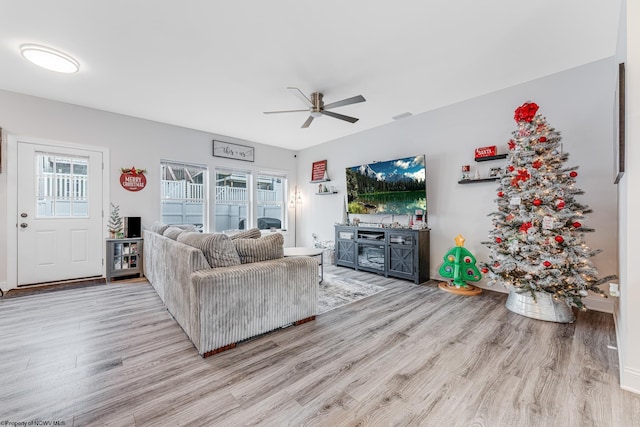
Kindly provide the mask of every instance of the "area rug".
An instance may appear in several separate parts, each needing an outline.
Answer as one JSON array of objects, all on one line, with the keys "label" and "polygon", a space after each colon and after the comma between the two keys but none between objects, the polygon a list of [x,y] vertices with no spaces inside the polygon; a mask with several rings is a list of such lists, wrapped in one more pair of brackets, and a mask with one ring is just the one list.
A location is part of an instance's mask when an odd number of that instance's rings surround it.
[{"label": "area rug", "polygon": [[353,279],[346,278],[329,273],[325,273],[323,282],[319,286],[319,303],[318,314],[324,313],[354,302],[386,290],[387,288]]}]

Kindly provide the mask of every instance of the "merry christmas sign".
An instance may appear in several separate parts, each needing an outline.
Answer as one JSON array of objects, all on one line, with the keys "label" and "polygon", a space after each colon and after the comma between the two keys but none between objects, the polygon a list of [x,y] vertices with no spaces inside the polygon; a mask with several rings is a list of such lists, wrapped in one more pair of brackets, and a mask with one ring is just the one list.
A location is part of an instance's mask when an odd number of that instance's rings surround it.
[{"label": "merry christmas sign", "polygon": [[136,169],[135,166],[130,168],[121,168],[120,185],[125,189],[129,191],[139,191],[145,188],[147,182],[145,176],[146,170],[142,169]]}]

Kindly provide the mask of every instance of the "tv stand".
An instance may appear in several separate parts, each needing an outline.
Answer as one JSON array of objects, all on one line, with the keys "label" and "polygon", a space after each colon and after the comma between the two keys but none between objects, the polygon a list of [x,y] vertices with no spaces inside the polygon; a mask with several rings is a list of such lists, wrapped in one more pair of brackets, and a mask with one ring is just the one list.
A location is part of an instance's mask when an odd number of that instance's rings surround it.
[{"label": "tv stand", "polygon": [[335,229],[335,261],[337,266],[342,266],[398,278],[411,280],[418,284],[429,280],[429,229],[416,230],[400,228],[380,228],[337,225]]}]

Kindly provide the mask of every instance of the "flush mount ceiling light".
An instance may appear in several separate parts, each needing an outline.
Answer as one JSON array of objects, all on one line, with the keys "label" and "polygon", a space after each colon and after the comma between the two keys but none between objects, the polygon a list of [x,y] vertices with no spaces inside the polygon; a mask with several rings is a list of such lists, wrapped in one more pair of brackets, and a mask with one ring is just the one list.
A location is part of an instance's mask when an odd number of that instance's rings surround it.
[{"label": "flush mount ceiling light", "polygon": [[34,64],[49,70],[64,73],[76,73],[79,69],[79,64],[77,60],[64,53],[48,47],[34,44],[22,44],[20,48],[22,56]]}]

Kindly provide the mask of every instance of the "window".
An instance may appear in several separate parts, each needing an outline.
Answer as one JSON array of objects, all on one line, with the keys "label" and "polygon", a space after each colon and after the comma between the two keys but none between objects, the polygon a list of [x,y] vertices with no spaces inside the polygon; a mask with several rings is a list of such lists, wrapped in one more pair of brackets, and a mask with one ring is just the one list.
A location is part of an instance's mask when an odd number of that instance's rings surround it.
[{"label": "window", "polygon": [[257,225],[258,229],[283,229],[285,214],[285,186],[286,180],[284,177],[265,174],[261,174],[257,176]]},{"label": "window", "polygon": [[208,228],[207,214],[208,210],[207,171],[206,166],[166,161],[161,161],[161,221],[166,224],[193,224],[199,229],[204,230]]},{"label": "window", "polygon": [[87,193],[88,167],[88,158],[65,156],[43,153],[36,153],[37,193],[37,207],[36,211],[39,218],[65,217],[88,217],[88,197]]},{"label": "window", "polygon": [[248,171],[216,169],[215,176],[215,232],[221,232],[231,230],[244,230],[254,227],[265,230],[273,228],[282,230],[285,220],[285,204],[286,176],[266,173],[257,173],[255,177]]},{"label": "window", "polygon": [[243,171],[224,170],[218,169],[215,174],[215,232],[221,232],[227,230],[248,229],[248,224],[247,220],[250,207],[250,197],[249,193],[251,178],[251,174]]}]

